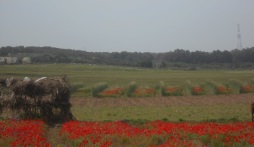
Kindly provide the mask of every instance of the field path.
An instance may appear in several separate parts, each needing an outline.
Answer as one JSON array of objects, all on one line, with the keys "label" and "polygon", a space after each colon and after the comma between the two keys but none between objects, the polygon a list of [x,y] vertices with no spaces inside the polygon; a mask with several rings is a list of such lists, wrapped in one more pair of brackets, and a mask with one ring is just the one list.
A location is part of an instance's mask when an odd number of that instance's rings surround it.
[{"label": "field path", "polygon": [[100,107],[104,106],[111,107],[132,106],[189,106],[212,105],[216,105],[221,104],[225,105],[238,104],[240,103],[245,104],[249,104],[254,101],[254,94],[252,93],[251,94],[247,94],[225,95],[212,95],[206,96],[208,95],[202,96],[180,96],[160,97],[156,97],[134,98],[87,98],[75,97],[71,98],[71,102],[74,106],[95,107]]}]

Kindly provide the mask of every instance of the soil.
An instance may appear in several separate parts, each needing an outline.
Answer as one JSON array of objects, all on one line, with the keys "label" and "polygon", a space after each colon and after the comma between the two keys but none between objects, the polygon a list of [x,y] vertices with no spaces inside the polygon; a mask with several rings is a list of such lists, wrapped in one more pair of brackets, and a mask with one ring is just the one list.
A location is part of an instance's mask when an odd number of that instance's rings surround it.
[{"label": "soil", "polygon": [[78,106],[83,107],[112,107],[133,106],[178,106],[209,105],[216,105],[220,104],[225,105],[239,104],[240,103],[245,104],[249,104],[253,102],[254,102],[254,93],[250,93],[252,94],[246,94],[224,95],[212,95],[206,96],[208,95],[200,96],[181,96],[159,97],[155,97],[133,98],[90,98],[74,97],[70,99],[71,102],[73,106],[74,107]]}]

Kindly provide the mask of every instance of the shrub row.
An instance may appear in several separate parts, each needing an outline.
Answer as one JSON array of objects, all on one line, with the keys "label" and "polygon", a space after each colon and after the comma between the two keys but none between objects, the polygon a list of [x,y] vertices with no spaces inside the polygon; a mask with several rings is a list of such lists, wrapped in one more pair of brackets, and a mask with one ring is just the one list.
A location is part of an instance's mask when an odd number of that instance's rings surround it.
[{"label": "shrub row", "polygon": [[117,86],[113,87],[109,87],[107,83],[101,83],[97,84],[92,87],[80,87],[76,85],[74,85],[75,89],[73,95],[77,96],[94,97],[141,97],[164,96],[178,96],[199,95],[230,94],[231,94],[254,93],[254,82],[252,81],[246,83],[239,81],[233,80],[231,80],[225,83],[220,83],[213,81],[206,81],[205,83],[197,85],[194,84],[189,81],[182,85],[165,85],[164,82],[160,82],[158,85],[151,87],[153,86],[138,86],[135,81],[130,83],[126,86],[124,87]]}]

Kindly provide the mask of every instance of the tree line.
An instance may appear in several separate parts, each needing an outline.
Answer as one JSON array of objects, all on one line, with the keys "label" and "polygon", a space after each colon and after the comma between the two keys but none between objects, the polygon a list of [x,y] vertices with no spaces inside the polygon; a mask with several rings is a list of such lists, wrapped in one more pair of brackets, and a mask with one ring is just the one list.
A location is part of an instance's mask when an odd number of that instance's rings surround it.
[{"label": "tree line", "polygon": [[208,68],[254,68],[254,47],[241,49],[243,50],[236,49],[229,51],[225,51],[215,50],[211,52],[199,51],[194,51],[192,52],[188,50],[178,49],[171,51],[163,53],[137,52],[129,52],[125,51],[121,52],[90,52],[79,50],[69,49],[65,49],[50,47],[38,47],[32,46],[26,47],[22,46],[10,47],[12,46],[0,47],[0,57],[7,56],[12,56],[16,57],[20,60],[25,57],[29,57],[32,61],[32,63],[40,64],[41,63],[74,63],[97,64],[113,65],[126,66],[141,67],[148,68],[166,68],[185,69]]}]

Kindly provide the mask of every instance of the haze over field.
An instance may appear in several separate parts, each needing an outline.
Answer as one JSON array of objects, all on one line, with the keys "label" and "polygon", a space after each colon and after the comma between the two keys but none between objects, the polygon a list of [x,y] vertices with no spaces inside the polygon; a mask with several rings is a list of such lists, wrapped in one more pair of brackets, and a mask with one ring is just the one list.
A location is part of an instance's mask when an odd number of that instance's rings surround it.
[{"label": "haze over field", "polygon": [[48,46],[83,50],[97,52],[119,52],[123,51],[136,52],[163,52],[172,51],[178,48],[192,51],[199,50],[203,51],[224,50],[231,50],[237,48],[237,24],[240,24],[241,28],[242,40],[243,48],[254,46],[253,37],[254,39],[254,21],[253,17],[254,11],[254,0],[212,0],[208,1],[200,0],[158,0],[127,0],[124,1],[114,0],[101,1],[97,0],[78,0],[74,1],[62,0],[46,0],[42,1],[24,0],[1,0],[0,3],[0,46],[17,46],[21,45],[28,46]]}]

